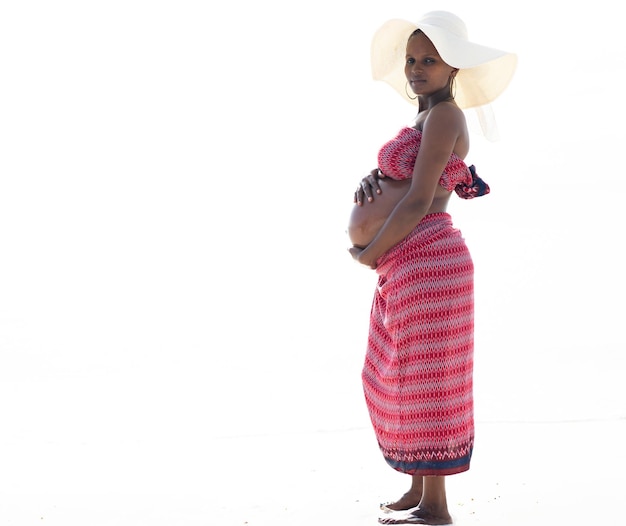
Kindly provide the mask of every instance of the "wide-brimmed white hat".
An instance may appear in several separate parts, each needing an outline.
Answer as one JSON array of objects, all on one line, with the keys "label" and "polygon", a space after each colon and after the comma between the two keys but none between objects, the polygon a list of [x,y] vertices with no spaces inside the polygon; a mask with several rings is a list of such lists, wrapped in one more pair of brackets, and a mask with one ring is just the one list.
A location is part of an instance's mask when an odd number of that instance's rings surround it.
[{"label": "wide-brimmed white hat", "polygon": [[517,65],[517,58],[515,54],[469,42],[465,23],[458,16],[445,11],[434,11],[426,14],[416,23],[398,19],[389,20],[378,29],[373,38],[371,48],[371,62],[373,79],[384,81],[390,85],[406,100],[415,105],[419,104],[418,99],[412,100],[409,96],[404,68],[407,42],[409,37],[416,29],[420,29],[431,41],[444,61],[449,65],[459,70],[455,78],[455,100],[458,106],[463,109],[486,105],[498,97],[509,84]]}]

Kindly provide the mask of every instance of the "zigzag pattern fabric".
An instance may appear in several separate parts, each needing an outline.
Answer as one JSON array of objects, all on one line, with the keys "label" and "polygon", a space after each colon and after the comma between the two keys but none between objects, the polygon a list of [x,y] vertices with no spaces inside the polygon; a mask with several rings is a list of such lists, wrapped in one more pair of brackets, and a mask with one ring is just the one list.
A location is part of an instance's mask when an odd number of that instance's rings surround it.
[{"label": "zigzag pattern fabric", "polygon": [[[397,180],[411,179],[422,136],[422,131],[411,127],[403,127],[395,137],[383,145],[378,154],[378,167],[385,176]],[[488,184],[479,177],[474,166],[467,166],[463,159],[452,153],[440,177],[439,184],[447,190],[456,192],[458,196],[464,199],[470,199],[488,194],[490,190]]]},{"label": "zigzag pattern fabric", "polygon": [[381,257],[377,265],[378,281],[372,306],[367,351],[362,377],[366,402],[378,442],[385,459],[395,470],[413,475],[450,475],[468,470],[474,443],[473,396],[473,331],[474,325],[473,262],[460,231],[453,227],[451,216],[445,212],[426,216],[409,236]]}]

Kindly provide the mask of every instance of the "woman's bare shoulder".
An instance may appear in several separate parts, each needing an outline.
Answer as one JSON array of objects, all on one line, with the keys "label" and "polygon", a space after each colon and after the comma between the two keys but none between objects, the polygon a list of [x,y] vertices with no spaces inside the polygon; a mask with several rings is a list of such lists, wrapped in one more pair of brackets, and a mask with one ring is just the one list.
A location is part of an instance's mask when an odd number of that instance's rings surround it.
[{"label": "woman's bare shoulder", "polygon": [[431,109],[423,124],[423,130],[428,137],[436,142],[450,143],[454,152],[462,158],[467,154],[469,147],[469,134],[465,114],[457,105],[452,102],[441,102]]},{"label": "woman's bare shoulder", "polygon": [[426,124],[430,121],[441,121],[450,124],[461,126],[461,127],[466,126],[466,120],[464,112],[453,102],[449,102],[442,102],[433,107],[429,112],[425,120],[424,124]]}]

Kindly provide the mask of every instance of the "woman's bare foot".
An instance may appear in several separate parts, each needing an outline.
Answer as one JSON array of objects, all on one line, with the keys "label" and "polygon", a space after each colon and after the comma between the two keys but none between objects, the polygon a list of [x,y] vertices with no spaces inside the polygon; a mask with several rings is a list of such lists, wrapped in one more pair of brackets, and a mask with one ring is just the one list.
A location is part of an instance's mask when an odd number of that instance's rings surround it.
[{"label": "woman's bare foot", "polygon": [[379,518],[379,522],[382,524],[412,524],[428,526],[440,526],[452,524],[452,519],[447,510],[443,510],[431,511],[424,508],[419,508],[404,516],[389,518]]},{"label": "woman's bare foot", "polygon": [[422,476],[414,475],[412,478],[411,488],[398,500],[394,502],[381,505],[381,508],[385,510],[402,511],[417,507],[422,499],[424,479]]},{"label": "woman's bare foot", "polygon": [[380,506],[384,508],[394,511],[401,511],[408,510],[417,506],[418,506],[422,496],[422,491],[416,492],[410,490],[404,494],[401,498],[394,502],[386,503]]},{"label": "woman's bare foot", "polygon": [[404,495],[395,505],[411,503],[416,493],[421,492],[421,500],[415,509],[410,509],[405,513],[398,512],[394,513],[390,513],[386,516],[379,518],[379,522],[383,524],[413,524],[433,526],[438,526],[452,524],[452,519],[448,511],[445,487],[445,477],[441,476],[429,476],[421,478],[414,476],[411,490]]}]

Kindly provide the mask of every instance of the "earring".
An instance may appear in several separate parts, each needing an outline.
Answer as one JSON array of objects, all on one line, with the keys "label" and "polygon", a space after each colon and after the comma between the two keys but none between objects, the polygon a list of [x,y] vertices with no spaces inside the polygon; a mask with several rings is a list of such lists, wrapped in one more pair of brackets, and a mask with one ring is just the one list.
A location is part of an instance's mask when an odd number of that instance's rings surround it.
[{"label": "earring", "polygon": [[415,97],[411,97],[408,92],[408,81],[406,81],[405,86],[405,92],[407,97],[412,100],[416,100],[418,98],[417,94]]},{"label": "earring", "polygon": [[456,77],[454,76],[452,76],[450,80],[449,86],[450,96],[453,100],[455,98],[456,92]]}]

